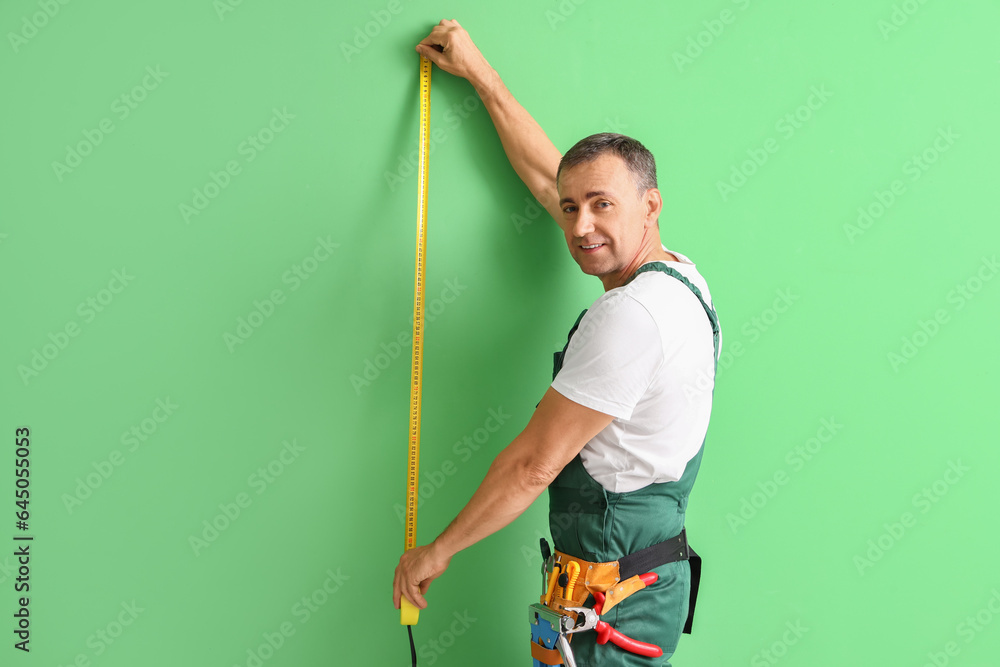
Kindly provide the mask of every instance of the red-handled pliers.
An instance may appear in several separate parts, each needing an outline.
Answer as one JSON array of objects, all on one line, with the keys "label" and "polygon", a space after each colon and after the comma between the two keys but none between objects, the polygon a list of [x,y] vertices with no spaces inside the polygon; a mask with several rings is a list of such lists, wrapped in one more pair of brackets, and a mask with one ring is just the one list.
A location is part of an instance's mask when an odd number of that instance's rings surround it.
[{"label": "red-handled pliers", "polygon": [[[574,631],[579,631],[594,628],[597,633],[597,643],[602,645],[610,641],[617,646],[630,652],[647,657],[662,657],[662,650],[659,646],[632,639],[613,628],[606,622],[599,619],[605,600],[605,594],[598,592],[594,592],[595,603],[593,609],[579,608],[568,608],[567,611],[574,611],[584,615],[585,623]],[[658,575],[652,572],[640,575],[640,579],[648,586],[657,581]]]}]

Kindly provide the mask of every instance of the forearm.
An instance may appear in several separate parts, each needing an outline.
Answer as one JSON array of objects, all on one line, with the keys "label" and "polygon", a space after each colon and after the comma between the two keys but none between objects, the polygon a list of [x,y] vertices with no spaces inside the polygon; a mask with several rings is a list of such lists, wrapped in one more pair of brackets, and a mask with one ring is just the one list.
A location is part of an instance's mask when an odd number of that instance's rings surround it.
[{"label": "forearm", "polygon": [[523,513],[539,496],[554,476],[534,467],[530,461],[517,452],[516,440],[512,445],[501,452],[491,465],[484,479],[466,506],[433,543],[447,558],[505,527]]},{"label": "forearm", "polygon": [[506,526],[523,513],[531,504],[593,437],[612,422],[613,417],[575,403],[549,387],[543,396],[525,429],[496,457],[483,481],[467,505],[441,535],[429,545],[416,547],[405,552],[401,557],[394,576],[393,595],[394,604],[399,608],[402,595],[423,609],[427,603],[423,596],[432,581],[442,574],[455,554]]},{"label": "forearm", "polygon": [[509,91],[496,71],[490,67],[481,69],[470,81],[482,100],[492,119],[504,149],[513,168],[532,193],[554,217],[558,213],[558,203],[555,188],[555,180],[561,154],[536,121]]}]

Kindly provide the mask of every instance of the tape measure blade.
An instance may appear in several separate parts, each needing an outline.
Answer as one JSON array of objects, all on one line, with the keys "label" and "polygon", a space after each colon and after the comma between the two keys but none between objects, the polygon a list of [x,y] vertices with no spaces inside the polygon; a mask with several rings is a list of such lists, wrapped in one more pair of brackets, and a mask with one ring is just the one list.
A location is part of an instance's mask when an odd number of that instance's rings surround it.
[{"label": "tape measure blade", "polygon": [[[418,199],[414,291],[410,410],[410,424],[408,454],[407,493],[404,541],[404,551],[416,547],[416,530],[419,475],[419,462],[424,321],[424,297],[426,266],[427,197],[429,168],[430,106],[430,86],[431,62],[420,55],[420,101]],[[411,624],[416,622],[414,614],[409,609],[407,616],[413,620]]]}]

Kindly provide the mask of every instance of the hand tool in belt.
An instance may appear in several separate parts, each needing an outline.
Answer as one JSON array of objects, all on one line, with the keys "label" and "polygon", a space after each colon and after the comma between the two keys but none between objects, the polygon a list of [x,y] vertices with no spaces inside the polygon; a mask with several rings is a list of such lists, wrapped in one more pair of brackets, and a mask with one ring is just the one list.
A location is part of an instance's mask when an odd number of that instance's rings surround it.
[{"label": "hand tool in belt", "polygon": [[[658,574],[648,571],[665,564],[682,560],[691,561],[691,599],[684,632],[690,633],[700,572],[700,559],[687,542],[686,531],[682,530],[677,536],[611,562],[597,563],[584,560],[557,550],[550,556],[547,542],[542,539],[543,568],[552,569],[547,586],[543,585],[541,603],[529,606],[532,629],[532,655],[537,664],[561,665],[560,652],[564,658],[569,646],[567,635],[592,628],[598,632],[597,644],[605,644],[609,641],[628,651],[650,657],[662,656],[662,649],[658,646],[635,640],[614,629],[598,618],[631,595],[657,581]],[[584,575],[583,585],[570,585],[566,572],[577,570]],[[556,573],[561,567],[565,580],[561,596],[554,585]],[[596,602],[592,610],[580,606],[592,594]]]}]

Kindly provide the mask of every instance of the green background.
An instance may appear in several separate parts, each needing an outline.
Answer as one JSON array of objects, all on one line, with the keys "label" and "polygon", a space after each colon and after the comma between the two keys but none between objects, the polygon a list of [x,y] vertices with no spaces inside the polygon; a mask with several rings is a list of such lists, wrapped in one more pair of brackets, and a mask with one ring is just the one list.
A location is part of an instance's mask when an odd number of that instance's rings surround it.
[{"label": "green background", "polygon": [[[503,3],[413,2],[77,3],[14,1],[0,7],[3,157],[0,178],[0,277],[3,317],[0,482],[3,665],[253,665],[262,645],[265,665],[406,665],[409,647],[390,598],[393,569],[401,552],[409,380],[408,346],[412,293],[416,179],[407,164],[417,140],[417,44],[441,18],[457,18],[561,152],[592,132],[617,131],[639,138],[658,158],[664,244],[691,257],[710,284],[725,338],[704,462],[688,515],[688,533],[706,563],[694,634],[681,639],[676,665],[995,665],[999,644],[1000,576],[996,567],[997,373],[997,167],[1000,9],[992,2],[653,2],[584,0]],[[549,380],[551,353],[602,288],[573,264],[560,233],[510,168],[491,121],[468,82],[434,69],[431,113],[438,138],[431,158],[427,336],[425,362],[419,542],[433,540],[471,495],[493,458],[523,427]],[[529,665],[525,613],[539,586],[538,537],[547,525],[544,497],[508,528],[461,553],[433,586],[415,633],[423,665]],[[31,428],[31,654],[13,649],[14,430]],[[509,415],[499,432],[482,436],[490,409]],[[859,206],[879,213],[859,227]],[[831,439],[822,419],[840,425]]]}]

